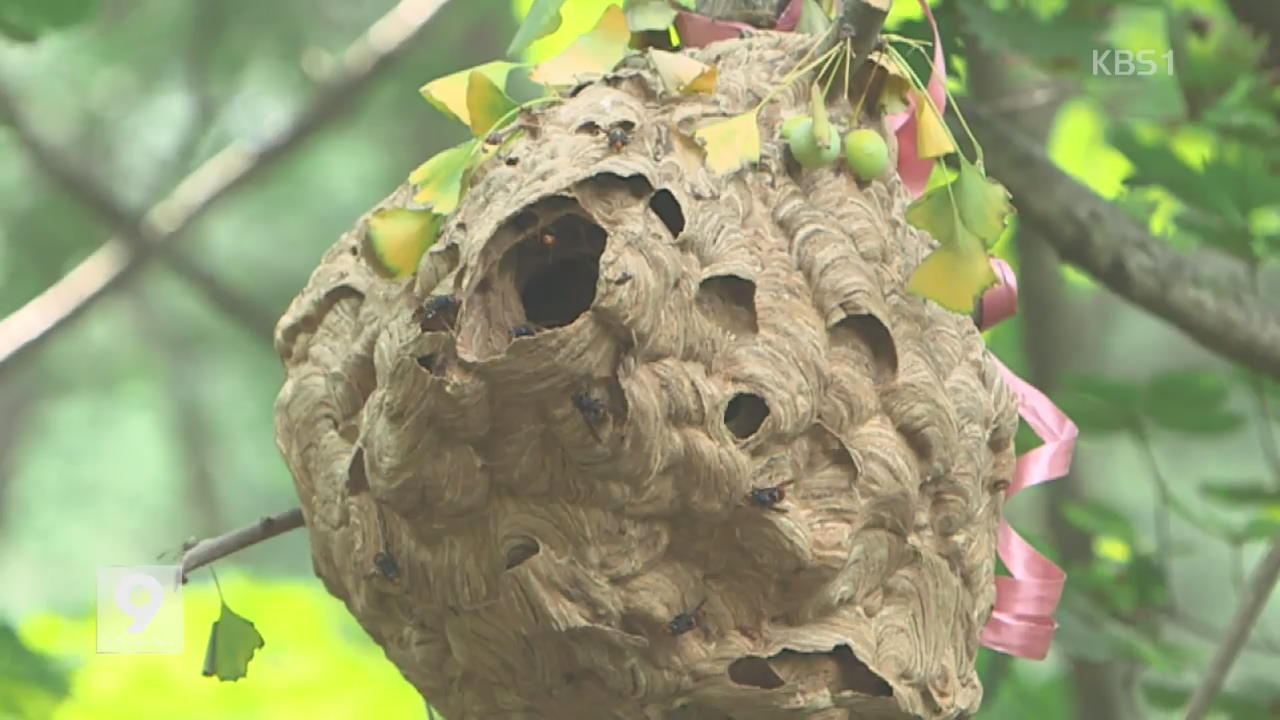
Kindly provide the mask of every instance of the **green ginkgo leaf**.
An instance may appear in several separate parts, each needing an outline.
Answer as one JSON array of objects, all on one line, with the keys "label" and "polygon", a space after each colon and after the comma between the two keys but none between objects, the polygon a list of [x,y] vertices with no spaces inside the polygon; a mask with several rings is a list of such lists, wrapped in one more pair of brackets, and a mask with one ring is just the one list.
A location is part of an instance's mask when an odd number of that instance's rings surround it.
[{"label": "green ginkgo leaf", "polygon": [[944,307],[958,313],[971,313],[976,299],[984,290],[997,281],[988,259],[983,239],[966,226],[962,219],[950,185],[942,185],[934,188],[909,206],[905,216],[910,224],[931,234],[940,244],[913,273],[907,284],[908,291],[936,301]]},{"label": "green ginkgo leaf", "polygon": [[224,602],[221,606],[220,616],[212,625],[202,674],[206,677],[216,677],[221,681],[234,681],[246,676],[248,664],[252,659],[256,651],[265,645],[265,641],[250,621],[232,611]]},{"label": "green ginkgo leaf", "polygon": [[366,245],[377,272],[395,278],[404,278],[416,272],[421,257],[434,242],[439,234],[441,216],[429,211],[400,208],[386,208],[376,212],[369,218]]},{"label": "green ginkgo leaf", "polygon": [[987,177],[982,169],[961,156],[959,172],[953,183],[953,191],[960,218],[964,225],[989,248],[997,241],[1003,232],[1013,211],[1009,193],[1003,185]]},{"label": "green ginkgo leaf", "polygon": [[560,10],[565,0],[535,0],[528,13],[520,25],[507,50],[507,56],[514,56],[522,51],[539,38],[554,32],[560,27]]},{"label": "green ginkgo leaf", "polygon": [[420,188],[414,198],[416,202],[426,205],[440,215],[448,215],[456,209],[462,195],[466,174],[475,155],[474,150],[478,141],[473,139],[436,154],[421,165],[410,174],[408,181]]},{"label": "green ginkgo leaf", "polygon": [[603,74],[611,70],[625,57],[631,36],[625,13],[617,5],[609,5],[593,29],[575,39],[562,53],[536,66],[530,76],[535,82],[559,86],[572,85],[583,75]]},{"label": "green ginkgo leaf", "polygon": [[501,93],[513,68],[520,67],[512,62],[494,61],[450,74],[427,83],[419,91],[425,99],[442,112],[454,117],[464,124],[475,127],[469,108],[472,74],[480,73]]},{"label": "green ginkgo leaf", "polygon": [[506,117],[508,122],[514,117],[510,112],[517,107],[516,103],[498,86],[484,74],[474,70],[469,76],[466,99],[469,122],[473,135],[483,138],[498,128],[499,121]]},{"label": "green ginkgo leaf", "polygon": [[757,112],[754,110],[704,126],[695,132],[695,137],[703,146],[705,153],[705,163],[708,169],[717,174],[726,174],[759,161],[761,148]]}]

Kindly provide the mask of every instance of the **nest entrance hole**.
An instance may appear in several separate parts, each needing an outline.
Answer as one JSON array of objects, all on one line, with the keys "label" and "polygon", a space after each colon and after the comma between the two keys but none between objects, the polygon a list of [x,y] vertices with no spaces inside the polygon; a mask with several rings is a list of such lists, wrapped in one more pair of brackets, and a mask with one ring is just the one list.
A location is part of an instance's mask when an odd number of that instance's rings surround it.
[{"label": "nest entrance hole", "polygon": [[727,404],[724,416],[724,424],[736,438],[741,439],[749,438],[757,432],[767,418],[770,412],[768,405],[763,398],[758,395],[750,393],[737,393]]},{"label": "nest entrance hole", "polygon": [[539,328],[555,328],[569,325],[589,309],[595,298],[600,258],[604,251],[607,235],[603,228],[580,214],[568,212],[560,215],[528,235],[508,251],[514,262],[505,266],[514,268],[514,282],[525,317],[530,325]]},{"label": "nest entrance hole", "polygon": [[755,303],[756,286],[752,281],[735,275],[717,275],[706,278],[700,283],[696,298],[697,307],[710,319],[734,335],[755,335],[758,331],[758,324]]},{"label": "nest entrance hole", "polygon": [[[855,655],[849,645],[839,644],[829,651],[816,653],[785,649],[767,658],[749,655],[736,660],[727,667],[730,680],[736,684],[767,689],[775,689],[787,684],[787,679],[813,678],[816,674],[825,675],[831,693],[850,691],[863,695],[877,697],[889,697],[893,695],[892,689],[885,680],[875,673]],[[834,665],[833,672],[822,672],[822,665]]]},{"label": "nest entrance hole", "polygon": [[515,568],[536,555],[540,552],[540,544],[536,539],[526,536],[519,536],[508,539],[504,551],[504,569],[509,570]]},{"label": "nest entrance hole", "polygon": [[898,363],[896,345],[889,330],[881,320],[872,314],[850,314],[843,318],[831,328],[832,343],[853,346],[861,345],[869,351],[873,365],[874,377],[877,382],[883,383],[893,379],[897,375]]},{"label": "nest entrance hole", "polygon": [[679,202],[671,191],[666,189],[660,189],[649,198],[649,208],[662,222],[674,238],[679,238],[685,226],[685,217]]}]

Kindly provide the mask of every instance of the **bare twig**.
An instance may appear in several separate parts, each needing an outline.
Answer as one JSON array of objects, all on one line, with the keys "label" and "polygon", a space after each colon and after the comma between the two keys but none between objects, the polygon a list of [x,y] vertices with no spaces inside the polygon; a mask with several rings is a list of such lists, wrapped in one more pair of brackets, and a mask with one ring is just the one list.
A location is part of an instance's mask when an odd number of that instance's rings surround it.
[{"label": "bare twig", "polygon": [[184,552],[181,564],[181,576],[184,582],[190,573],[201,567],[247,547],[303,526],[304,522],[301,508],[294,508],[275,515],[262,517],[259,521],[216,537],[199,541]]},{"label": "bare twig", "polygon": [[155,250],[181,233],[225,196],[262,173],[341,113],[354,106],[353,97],[361,92],[419,36],[428,22],[448,0],[403,0],[377,21],[343,53],[333,80],[321,89],[309,107],[292,124],[263,146],[252,148],[238,142],[226,148],[188,175],[167,197],[148,211],[139,224],[149,235],[151,243],[135,251],[119,240],[110,241],[51,287],[0,322],[0,371],[22,353],[31,351],[94,302],[122,284],[156,254]]},{"label": "bare twig", "polygon": [[[162,245],[164,238],[120,205],[105,188],[77,169],[72,161],[44,143],[17,110],[14,100],[5,88],[0,85],[0,120],[8,125],[34,164],[57,184],[93,213],[119,237],[112,242],[122,243],[131,254],[142,255],[150,248],[163,255],[173,269],[221,311],[260,337],[270,337],[274,324],[274,317],[211,274],[197,263],[168,245]],[[0,340],[5,337],[0,324]]]},{"label": "bare twig", "polygon": [[[1236,612],[1214,657],[1188,704],[1186,720],[1199,720],[1206,716],[1213,701],[1220,691],[1231,668],[1248,639],[1280,577],[1280,533],[1277,533],[1264,557],[1258,565],[1241,595]],[[1280,451],[1277,447],[1271,421],[1265,403],[1260,406],[1264,413],[1257,419],[1263,426],[1261,445],[1265,460],[1276,482],[1280,484]]]},{"label": "bare twig", "polygon": [[1263,298],[1250,286],[1248,267],[1215,253],[1198,256],[1180,253],[1129,218],[1121,208],[1110,203],[1056,167],[1039,145],[976,103],[960,101],[961,110],[983,145],[988,169],[1011,189],[1017,209],[1025,218],[1046,229],[1044,237],[1062,259],[1086,270],[1113,292],[1176,326],[1209,350],[1273,378],[1280,379],[1280,310]]}]

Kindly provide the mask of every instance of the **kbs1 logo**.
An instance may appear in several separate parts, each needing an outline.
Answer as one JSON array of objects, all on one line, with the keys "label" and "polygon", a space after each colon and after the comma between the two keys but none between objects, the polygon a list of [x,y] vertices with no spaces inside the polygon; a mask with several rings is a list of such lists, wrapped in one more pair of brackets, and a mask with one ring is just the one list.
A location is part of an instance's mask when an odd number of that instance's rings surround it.
[{"label": "kbs1 logo", "polygon": [[97,575],[97,652],[125,654],[177,654],[183,651],[183,617],[181,570],[180,565],[152,566],[99,566]]},{"label": "kbs1 logo", "polygon": [[1100,50],[1094,49],[1092,55],[1092,76],[1117,76],[1121,77],[1138,76],[1151,76],[1163,72],[1169,76],[1173,76],[1173,50],[1158,54],[1153,50],[1142,50],[1135,52],[1127,50]]}]

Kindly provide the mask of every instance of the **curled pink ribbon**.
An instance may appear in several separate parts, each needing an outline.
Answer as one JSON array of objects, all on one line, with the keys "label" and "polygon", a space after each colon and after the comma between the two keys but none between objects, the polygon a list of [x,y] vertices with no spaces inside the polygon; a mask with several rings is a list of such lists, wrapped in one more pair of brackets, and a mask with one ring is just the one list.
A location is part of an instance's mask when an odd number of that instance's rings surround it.
[{"label": "curled pink ribbon", "polygon": [[[997,553],[1012,575],[996,577],[996,601],[991,615],[981,633],[981,644],[994,650],[1029,659],[1045,658],[1057,627],[1054,617],[1067,578],[1064,572],[1025,541],[1002,516],[998,529]],[[1023,489],[1064,476],[1068,472],[1078,431],[1076,425],[1036,388],[1018,377],[993,356],[1001,376],[1017,396],[1020,416],[1043,441],[1042,445],[1018,457],[1013,478],[1005,496],[1007,501]],[[899,146],[898,173],[912,198],[922,195],[934,165],[934,159],[918,157],[916,109],[922,96],[912,93],[907,110],[886,118]],[[1017,313],[1017,288],[1015,274],[1005,261],[993,258],[991,263],[999,281],[981,297],[981,329],[987,329]],[[721,40],[737,38],[756,28],[740,23],[721,21],[682,11],[677,15],[676,24],[684,46],[699,47]],[[945,60],[937,23],[926,0],[918,0],[934,32],[934,59],[926,91],[940,112],[946,109]],[[792,0],[780,17],[776,30],[793,31],[802,10],[801,0]]]},{"label": "curled pink ribbon", "polygon": [[[996,576],[996,602],[991,616],[982,631],[981,643],[994,650],[1029,659],[1042,659],[1047,655],[1057,624],[1053,617],[1065,585],[1066,573],[1027,542],[1001,517],[997,541],[997,552],[1012,576]],[[1020,416],[1044,442],[1018,458],[1013,479],[1006,491],[1006,501],[1025,488],[1065,476],[1069,470],[1078,432],[1076,425],[1039,390],[1020,378],[993,356],[1001,376],[1017,396]],[[991,263],[1000,282],[982,296],[982,330],[986,329],[1017,313],[1017,280],[1006,261],[992,258]]]}]

